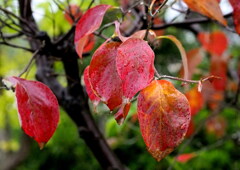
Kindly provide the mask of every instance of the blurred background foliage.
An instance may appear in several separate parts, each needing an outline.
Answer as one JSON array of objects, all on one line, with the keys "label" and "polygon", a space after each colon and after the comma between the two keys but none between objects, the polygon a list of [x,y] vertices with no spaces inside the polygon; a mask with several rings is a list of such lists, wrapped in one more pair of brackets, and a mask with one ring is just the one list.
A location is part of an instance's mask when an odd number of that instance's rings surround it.
[{"label": "blurred background foliage", "polygon": [[[240,111],[236,108],[226,104],[218,113],[224,121],[224,126],[220,126],[220,132],[211,131],[207,130],[207,125],[206,120],[213,111],[207,106],[204,106],[202,110],[193,117],[195,125],[194,131],[196,132],[195,136],[186,138],[182,144],[172,153],[160,162],[153,159],[146,149],[142,138],[140,132],[136,114],[136,101],[132,106],[126,121],[120,127],[115,121],[113,115],[109,113],[105,106],[101,104],[96,108],[94,115],[96,122],[112,148],[119,157],[122,162],[130,169],[168,169],[185,170],[196,169],[207,170],[212,169],[216,170],[229,169],[236,170],[240,169]],[[43,150],[39,150],[37,144],[24,135],[20,128],[17,113],[14,95],[11,91],[0,89],[0,170],[6,164],[13,159],[14,155],[18,155],[18,159],[24,158],[20,163],[13,168],[18,170],[57,169],[101,169],[97,161],[81,139],[79,138],[77,129],[65,112],[61,110],[61,119],[57,130],[52,138]],[[33,0],[34,15],[37,19],[40,29],[45,31],[53,37],[65,33],[71,27],[64,18],[63,11],[67,6],[67,1],[59,1],[62,9],[59,9],[53,1],[37,1]],[[178,76],[181,65],[181,58],[176,46],[167,40],[162,40],[159,46],[155,47],[156,58],[155,63],[156,69],[162,74]],[[24,68],[26,64],[31,58],[31,53],[25,51],[4,46],[0,46],[0,77],[18,75]],[[165,30],[165,34],[175,35],[180,40],[187,51],[200,46],[194,34],[188,31],[171,27]],[[239,37],[231,32],[225,31],[229,41],[228,53],[231,57],[228,68],[236,70],[239,62],[240,50],[240,44]],[[193,76],[197,79],[209,72],[209,67],[210,63],[208,54],[204,53],[204,57],[202,63],[198,66],[199,72]],[[185,163],[176,161],[176,156],[183,153],[195,153],[194,157]],[[204,31],[210,31],[222,29],[219,25],[213,22],[201,25]],[[65,84],[64,74],[61,63],[56,62],[55,65],[56,72],[61,75],[59,79],[62,84]],[[79,4],[84,11],[88,6],[91,0],[86,0],[82,1],[72,0],[71,4]],[[89,57],[85,57],[81,66],[80,75],[91,60],[91,54]],[[117,6],[118,2],[111,0],[99,0],[94,4],[104,3]],[[13,12],[17,10],[17,4],[15,0],[12,0],[7,2]],[[33,65],[27,75],[24,75],[29,79],[34,79],[34,74],[36,69]],[[226,95],[225,101],[231,100],[235,96],[236,92],[226,91]],[[112,21],[113,11],[106,15],[103,24]],[[114,27],[110,27],[103,32],[108,37],[112,35],[114,31]],[[27,45],[25,39],[20,39],[12,41],[13,44]],[[181,82],[173,81],[177,88],[184,92]],[[93,51],[104,41],[98,38]],[[15,33],[8,29],[3,32],[10,33]],[[28,142],[23,143],[21,142],[23,138]],[[232,80],[236,85],[238,80]],[[91,102],[88,103],[92,106]]]}]

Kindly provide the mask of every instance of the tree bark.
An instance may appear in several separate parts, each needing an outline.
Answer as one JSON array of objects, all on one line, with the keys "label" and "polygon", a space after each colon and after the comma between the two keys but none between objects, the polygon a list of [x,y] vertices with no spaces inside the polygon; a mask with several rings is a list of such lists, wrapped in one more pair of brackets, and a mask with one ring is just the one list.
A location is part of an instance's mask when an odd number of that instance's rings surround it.
[{"label": "tree bark", "polygon": [[88,104],[88,100],[84,93],[82,85],[80,83],[79,69],[78,64],[77,57],[76,53],[71,50],[65,49],[65,53],[59,52],[56,53],[62,56],[54,56],[62,59],[67,79],[68,84],[67,88],[63,88],[58,82],[54,73],[53,66],[54,61],[51,57],[51,52],[54,49],[50,39],[47,35],[41,37],[41,40],[33,37],[38,37],[39,33],[39,30],[35,21],[32,15],[31,4],[31,0],[18,0],[19,4],[20,12],[20,17],[28,23],[28,27],[24,22],[20,21],[23,31],[32,32],[32,37],[25,35],[28,37],[29,43],[31,47],[34,51],[39,50],[39,52],[36,58],[37,70],[36,78],[50,87],[57,97],[60,104],[63,108],[76,124],[78,128],[80,136],[85,142],[101,165],[103,169],[124,169],[124,167],[108,145],[106,141],[96,125],[90,111]]}]

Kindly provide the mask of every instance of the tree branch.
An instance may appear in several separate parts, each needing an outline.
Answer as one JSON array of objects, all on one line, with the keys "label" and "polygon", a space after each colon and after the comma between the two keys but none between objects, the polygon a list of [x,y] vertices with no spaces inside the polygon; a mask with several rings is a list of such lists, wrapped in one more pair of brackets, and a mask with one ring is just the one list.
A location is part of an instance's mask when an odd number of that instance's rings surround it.
[{"label": "tree branch", "polygon": [[[116,156],[111,150],[103,136],[100,132],[94,121],[89,109],[88,103],[83,91],[83,88],[80,83],[80,79],[77,58],[77,54],[71,51],[71,48],[68,48],[61,56],[64,67],[66,74],[69,78],[67,79],[68,85],[67,89],[64,88],[59,84],[54,75],[53,64],[54,61],[47,55],[50,55],[43,52],[47,50],[44,50],[39,54],[40,56],[36,58],[37,70],[37,79],[41,81],[50,87],[58,98],[60,104],[76,124],[78,128],[81,137],[92,151],[96,158],[104,169],[124,169],[123,165],[120,162]],[[33,16],[32,18],[31,1],[29,0],[18,0],[19,4],[21,17],[23,18],[38,32],[37,24],[35,22]],[[34,39],[29,42],[31,47],[35,50],[42,46],[39,40]],[[23,29],[27,29],[25,25],[22,23]],[[46,46],[43,48],[48,49],[48,47]],[[52,46],[49,49],[51,51]]]},{"label": "tree branch", "polygon": [[[186,28],[190,27],[189,26],[189,25],[196,24],[206,23],[212,21],[211,19],[207,18],[198,18],[196,19],[189,19],[182,22],[169,23],[158,26],[154,26],[150,29],[155,30],[164,29],[170,27]],[[224,15],[225,18],[227,18],[232,16],[232,13],[231,13]]]}]

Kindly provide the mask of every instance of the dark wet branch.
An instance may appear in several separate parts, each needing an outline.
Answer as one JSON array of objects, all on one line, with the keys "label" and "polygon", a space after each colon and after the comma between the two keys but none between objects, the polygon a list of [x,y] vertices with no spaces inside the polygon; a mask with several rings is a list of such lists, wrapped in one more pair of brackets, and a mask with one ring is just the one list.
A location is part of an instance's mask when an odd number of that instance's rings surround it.
[{"label": "dark wet branch", "polygon": [[[60,104],[75,123],[78,128],[81,139],[82,138],[93,153],[99,162],[103,169],[124,169],[123,165],[120,162],[116,156],[112,151],[106,142],[103,136],[100,132],[94,121],[88,106],[88,99],[85,95],[83,88],[80,82],[79,68],[78,63],[78,58],[76,53],[74,49],[69,46],[73,46],[73,39],[74,27],[72,27],[68,33],[64,37],[53,43],[47,34],[43,32],[39,31],[36,23],[32,15],[31,4],[31,0],[19,0],[19,4],[21,17],[29,23],[34,30],[33,34],[38,36],[34,39],[29,40],[30,45],[33,50],[37,50],[41,47],[43,47],[36,58],[37,70],[36,78],[44,83],[50,87],[53,91],[57,97]],[[50,56],[52,55],[57,58],[61,58],[62,63],[63,63],[68,85],[67,84],[67,88],[63,88],[59,83],[53,68],[54,58]],[[30,29],[22,22],[21,22],[23,29]]]}]

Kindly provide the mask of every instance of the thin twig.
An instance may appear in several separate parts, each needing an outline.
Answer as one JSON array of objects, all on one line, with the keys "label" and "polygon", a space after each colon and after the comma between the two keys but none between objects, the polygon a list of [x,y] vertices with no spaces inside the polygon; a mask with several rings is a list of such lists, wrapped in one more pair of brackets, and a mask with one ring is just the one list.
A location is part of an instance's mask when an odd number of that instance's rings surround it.
[{"label": "thin twig", "polygon": [[99,33],[100,32],[95,31],[94,34],[95,35],[105,40],[106,40],[108,39],[109,38],[104,35]]},{"label": "thin twig", "polygon": [[4,25],[13,30],[20,33],[28,35],[26,33],[21,30],[20,30],[16,28],[14,28],[14,27],[7,23],[7,21],[5,21],[0,18],[0,22]]},{"label": "thin twig", "polygon": [[169,0],[164,0],[160,6],[156,9],[154,13],[152,13],[152,9],[154,4],[156,0],[153,0],[149,8],[149,13],[152,18],[154,18],[155,17],[157,13],[159,13],[160,10],[165,6],[168,1]]},{"label": "thin twig", "polygon": [[32,27],[30,27],[26,20],[16,15],[10,11],[7,10],[1,7],[0,6],[0,10],[4,12],[6,14],[8,14],[14,17],[25,24],[28,28],[30,28],[31,31],[34,31]]},{"label": "thin twig", "polygon": [[240,81],[239,79],[237,91],[234,99],[233,105],[236,105],[238,103],[240,91]]},{"label": "thin twig", "polygon": [[157,13],[159,13],[160,10],[165,6],[168,1],[169,0],[164,0],[162,4],[156,9],[154,13],[152,13],[152,9],[154,4],[156,0],[153,0],[148,10],[148,12],[151,17],[150,22],[149,20],[148,25],[145,35],[144,40],[148,40],[147,39],[149,32],[150,28],[151,29],[153,22],[153,20]]},{"label": "thin twig", "polygon": [[198,84],[200,80],[189,80],[177,77],[170,76],[166,75],[160,75],[162,76],[158,77],[158,79],[165,79],[163,78],[170,79],[180,81],[187,83],[193,83]]},{"label": "thin twig", "polygon": [[7,41],[2,41],[4,42],[0,42],[0,44],[8,46],[15,48],[17,48],[25,50],[31,52],[33,52],[33,50],[25,47],[20,46],[6,42]]},{"label": "thin twig", "polygon": [[91,7],[95,1],[96,0],[92,0],[88,6],[87,10],[88,9],[92,8]]},{"label": "thin twig", "polygon": [[2,38],[7,39],[12,39],[17,38],[23,35],[23,33],[16,33],[18,34],[5,35],[4,34]]},{"label": "thin twig", "polygon": [[3,86],[1,87],[0,88],[1,89],[7,89],[7,87]]},{"label": "thin twig", "polygon": [[[199,18],[195,19],[189,19],[182,22],[169,23],[160,25],[160,26],[151,27],[151,29],[155,30],[164,29],[170,27],[181,27],[185,28],[189,26],[187,25],[197,24],[204,23],[212,21],[211,19],[207,18]],[[231,17],[232,15],[232,13],[230,13],[223,16],[226,18]]]},{"label": "thin twig", "polygon": [[108,23],[103,26],[99,29],[98,34],[102,34],[103,31],[109,27],[113,25],[114,25],[115,22],[111,22],[109,23]]},{"label": "thin twig", "polygon": [[33,55],[28,63],[24,69],[18,76],[19,77],[20,77],[26,72],[27,72],[32,63],[36,57],[40,50],[39,48],[38,50],[36,50],[33,54]]}]

